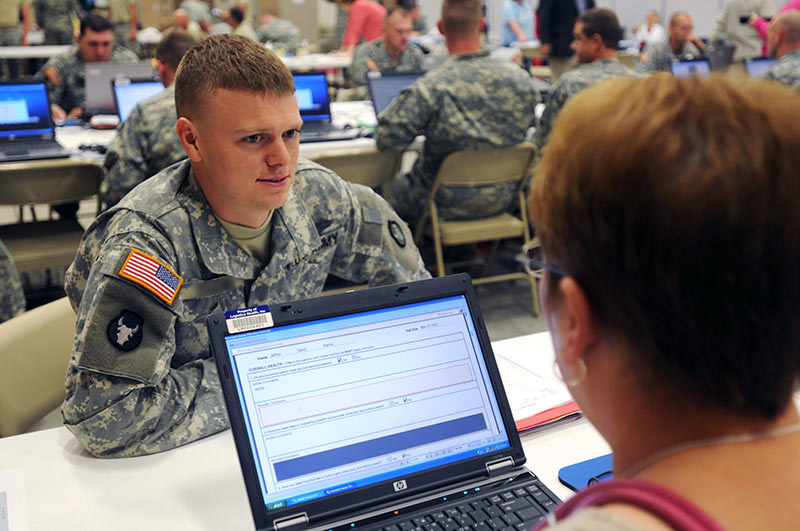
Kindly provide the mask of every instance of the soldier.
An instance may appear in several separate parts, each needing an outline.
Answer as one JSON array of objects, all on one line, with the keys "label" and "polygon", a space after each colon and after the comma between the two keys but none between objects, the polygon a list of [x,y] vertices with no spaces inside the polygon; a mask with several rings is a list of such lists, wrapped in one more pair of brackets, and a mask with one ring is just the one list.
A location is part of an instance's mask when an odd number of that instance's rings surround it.
[{"label": "soldier", "polygon": [[24,311],[25,309],[25,300],[19,276],[7,249],[4,244],[0,240],[0,285],[2,288],[0,291],[0,322],[7,320]]},{"label": "soldier", "polygon": [[38,75],[46,78],[49,83],[49,93],[53,118],[57,121],[82,115],[86,106],[84,66],[88,62],[135,62],[139,59],[132,51],[114,45],[113,27],[107,19],[99,15],[89,13],[80,22],[80,34],[75,39],[77,44],[64,54],[54,57],[47,61]]},{"label": "soldier", "polygon": [[384,22],[384,36],[374,41],[362,43],[356,48],[350,70],[352,81],[356,89],[355,99],[369,99],[367,88],[367,75],[369,71],[385,71],[390,70],[399,72],[418,71],[422,70],[423,54],[422,50],[416,45],[409,45],[409,39],[412,29],[412,20],[410,14],[404,9],[397,7],[393,7],[388,12]]},{"label": "soldier", "polygon": [[66,45],[74,42],[74,35],[73,18],[78,17],[81,12],[77,0],[34,0],[33,4],[36,22],[44,32],[44,45]]},{"label": "soldier", "polygon": [[[27,37],[31,24],[31,0],[0,0],[0,46],[27,46]],[[15,59],[6,60],[10,78],[16,78],[19,74],[19,61]],[[20,16],[22,19],[22,25],[20,25]]]},{"label": "soldier", "polygon": [[172,165],[147,181],[92,223],[66,276],[66,291],[78,314],[75,347],[66,378],[66,397],[62,410],[65,424],[89,452],[100,457],[130,456],[164,451],[228,428],[229,424],[204,322],[211,311],[266,304],[319,295],[329,274],[353,281],[383,284],[429,277],[406,226],[384,200],[367,187],[345,182],[329,170],[298,157],[300,120],[292,75],[279,58],[262,45],[239,35],[218,35],[196,44],[183,58],[175,80],[178,136],[190,160]]},{"label": "soldier", "polygon": [[291,22],[284,19],[278,18],[276,13],[272,10],[268,10],[261,16],[261,25],[255,30],[259,41],[265,43],[271,43],[274,49],[282,48],[288,53],[292,54],[296,53],[300,43],[300,30]]},{"label": "soldier", "polygon": [[203,31],[199,23],[191,19],[189,12],[186,9],[180,8],[173,11],[173,26],[167,29],[162,33],[168,33],[177,30],[184,31],[187,33],[196,41],[202,40],[206,36]]},{"label": "soldier", "polygon": [[670,71],[672,62],[700,58],[706,45],[693,33],[693,23],[691,18],[686,12],[676,12],[670,19],[668,39],[653,45],[645,50],[646,62],[641,63],[640,69],[645,72]]},{"label": "soldier", "polygon": [[[425,135],[426,139],[423,152],[409,174],[398,176],[392,187],[391,203],[402,218],[413,224],[420,216],[440,166],[446,156],[455,151],[514,145],[523,141],[529,128],[535,124],[534,108],[541,98],[529,75],[513,63],[492,58],[489,51],[482,51],[480,38],[485,22],[481,16],[481,0],[444,0],[439,30],[444,34],[450,57],[442,66],[420,78],[415,84],[400,93],[378,118],[376,141],[379,149],[402,151],[419,135]],[[446,219],[469,219],[494,215],[504,210],[514,195],[515,189],[513,184],[504,187],[487,186],[479,190],[472,188],[466,193],[458,193],[453,189],[443,190],[436,197],[439,214]]]},{"label": "soldier", "polygon": [[592,8],[579,16],[574,27],[574,38],[570,46],[576,55],[577,62],[580,66],[565,73],[553,87],[547,99],[544,110],[535,131],[534,142],[539,149],[545,144],[557,115],[568,99],[593,84],[615,77],[636,76],[635,72],[619,62],[616,51],[623,32],[613,11],[601,8]]},{"label": "soldier", "polygon": [[118,44],[134,50],[138,48],[137,35],[137,6],[135,0],[108,0],[110,10],[109,17],[113,25],[113,29],[115,40]]},{"label": "soldier", "polygon": [[159,78],[166,88],[163,92],[139,103],[120,127],[107,152],[104,164],[106,170],[103,197],[108,206],[113,206],[138,184],[170,165],[186,157],[176,131],[177,116],[175,106],[173,81],[181,58],[196,41],[187,33],[177,30],[164,37],[156,51],[156,60]]},{"label": "soldier", "polygon": [[241,35],[256,41],[258,40],[256,33],[249,21],[245,20],[245,14],[243,10],[237,7],[233,7],[228,12],[226,20],[229,23],[233,29],[232,34]]},{"label": "soldier", "polygon": [[786,11],[773,21],[769,25],[767,42],[769,56],[779,60],[760,76],[764,79],[776,81],[790,86],[800,91],[800,11]]}]

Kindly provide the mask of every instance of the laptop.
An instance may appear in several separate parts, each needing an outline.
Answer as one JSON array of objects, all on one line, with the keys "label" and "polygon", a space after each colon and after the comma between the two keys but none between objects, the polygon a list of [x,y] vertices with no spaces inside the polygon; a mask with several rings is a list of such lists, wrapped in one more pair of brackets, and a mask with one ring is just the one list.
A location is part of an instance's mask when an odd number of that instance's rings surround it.
[{"label": "laptop", "polygon": [[254,520],[257,530],[409,530],[414,529],[447,530],[472,526],[531,528],[560,502],[524,465],[525,458],[469,275],[458,275],[209,315],[207,324]]},{"label": "laptop", "polygon": [[674,76],[681,78],[688,78],[694,75],[705,77],[710,75],[711,68],[708,59],[702,58],[704,59],[698,59],[679,61],[671,63],[671,71]]},{"label": "laptop", "polygon": [[412,85],[424,72],[387,73],[371,72],[367,76],[367,83],[370,96],[376,115],[380,114],[403,89]]},{"label": "laptop", "polygon": [[762,73],[776,63],[776,59],[764,57],[756,57],[754,58],[749,58],[745,59],[745,65],[748,75],[752,77],[760,77]]},{"label": "laptop", "polygon": [[55,140],[55,128],[50,111],[50,105],[46,86],[44,82],[15,80],[0,82],[0,162],[60,158],[67,158],[72,154]]},{"label": "laptop", "polygon": [[111,82],[114,78],[142,78],[146,77],[153,78],[155,74],[151,61],[134,63],[114,63],[110,62],[98,63],[87,63],[84,68],[85,80],[86,114],[90,115],[103,114],[116,114],[114,99]]},{"label": "laptop", "polygon": [[117,113],[120,123],[124,122],[135,107],[139,102],[163,92],[164,88],[163,84],[158,80],[151,77],[149,78],[118,78],[111,81],[113,95]]},{"label": "laptop", "polygon": [[300,138],[300,143],[324,141],[345,140],[356,138],[362,133],[359,129],[348,126],[340,127],[333,124],[331,115],[329,89],[326,74],[322,72],[306,72],[302,73],[294,73],[295,93],[303,123]]},{"label": "laptop", "polygon": [[733,60],[736,48],[736,45],[716,45],[706,47],[705,54],[708,58],[710,65],[711,71],[725,70],[729,67]]}]

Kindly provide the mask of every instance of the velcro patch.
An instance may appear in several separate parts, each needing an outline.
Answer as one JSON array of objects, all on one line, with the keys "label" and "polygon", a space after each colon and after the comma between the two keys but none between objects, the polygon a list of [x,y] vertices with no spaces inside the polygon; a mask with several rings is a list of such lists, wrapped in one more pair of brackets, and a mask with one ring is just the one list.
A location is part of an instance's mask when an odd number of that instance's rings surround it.
[{"label": "velcro patch", "polygon": [[132,249],[119,272],[119,276],[132,281],[142,286],[170,305],[174,300],[184,280],[167,266],[151,256],[136,249]]}]

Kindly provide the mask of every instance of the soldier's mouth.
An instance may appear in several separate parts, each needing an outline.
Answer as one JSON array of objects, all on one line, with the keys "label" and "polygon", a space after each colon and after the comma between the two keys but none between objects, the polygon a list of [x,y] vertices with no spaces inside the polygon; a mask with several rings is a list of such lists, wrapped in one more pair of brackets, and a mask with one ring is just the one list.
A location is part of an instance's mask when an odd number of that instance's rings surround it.
[{"label": "soldier's mouth", "polygon": [[272,185],[280,185],[289,179],[289,175],[281,177],[267,178],[258,179],[258,183],[259,182]]}]

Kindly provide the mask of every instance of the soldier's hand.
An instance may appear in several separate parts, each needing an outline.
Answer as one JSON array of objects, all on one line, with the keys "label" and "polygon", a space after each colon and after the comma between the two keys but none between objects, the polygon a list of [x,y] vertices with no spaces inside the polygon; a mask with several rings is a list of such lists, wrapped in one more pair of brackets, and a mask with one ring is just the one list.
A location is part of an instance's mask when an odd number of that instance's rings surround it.
[{"label": "soldier's hand", "polygon": [[373,71],[377,71],[378,69],[377,64],[371,59],[367,59],[366,62],[366,66],[369,70]]},{"label": "soldier's hand", "polygon": [[59,106],[55,104],[51,104],[51,112],[53,120],[58,123],[63,122],[66,118],[66,112]]},{"label": "soldier's hand", "polygon": [[74,107],[74,108],[70,110],[69,115],[68,113],[67,118],[76,118],[80,117],[83,113],[83,109],[80,107]]},{"label": "soldier's hand", "polygon": [[552,48],[550,44],[549,44],[544,43],[540,45],[539,50],[540,54],[544,56],[549,56],[552,51]]}]

